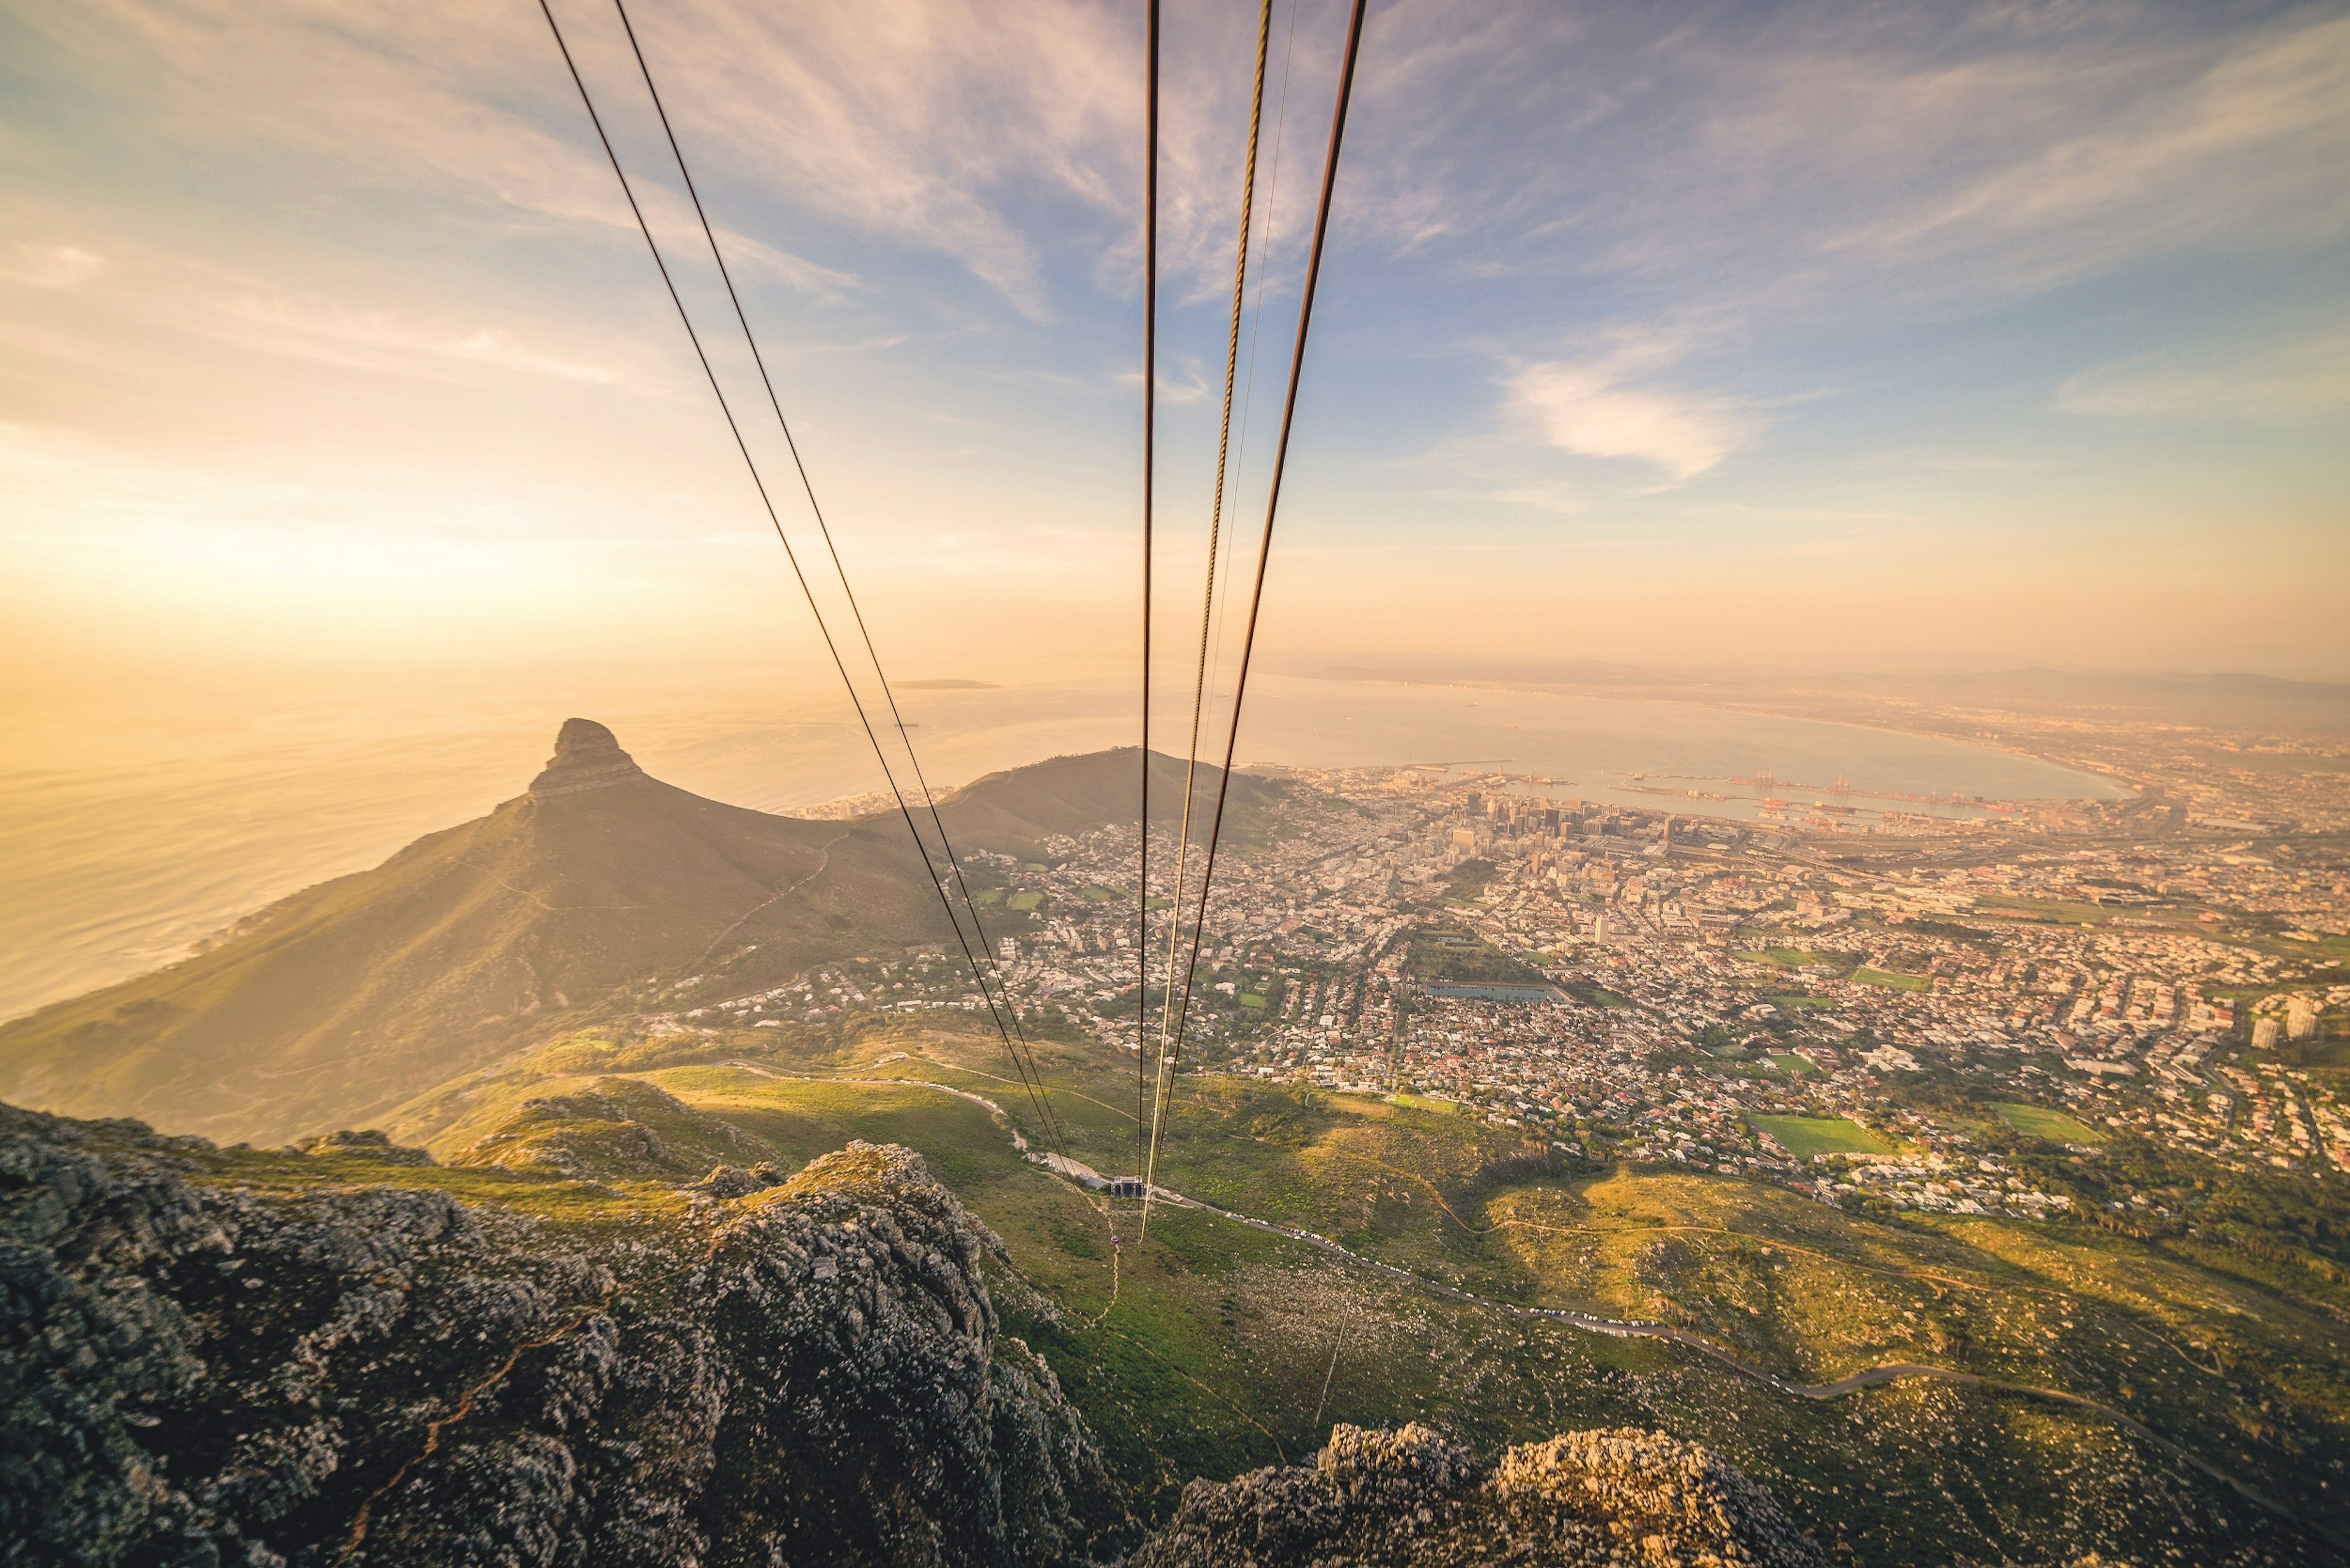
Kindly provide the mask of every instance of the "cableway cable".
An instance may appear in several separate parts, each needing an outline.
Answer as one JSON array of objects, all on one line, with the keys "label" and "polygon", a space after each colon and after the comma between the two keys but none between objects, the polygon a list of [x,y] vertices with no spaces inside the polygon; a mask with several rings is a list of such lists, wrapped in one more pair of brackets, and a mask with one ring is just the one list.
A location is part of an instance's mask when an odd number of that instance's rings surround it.
[{"label": "cableway cable", "polygon": [[[982,975],[921,836],[846,665],[739,425],[598,113],[547,0],[538,0],[560,53],[687,335],[778,539],[783,544],[795,578],[898,805],[900,814],[976,979]],[[1000,1035],[1037,1113],[1042,1131],[1058,1146],[1066,1144],[1027,1064],[1024,1064],[982,979]]]},{"label": "cableway cable", "polygon": [[[996,973],[997,988],[1004,992],[1003,1009],[1034,1072],[1034,1048],[1025,1034],[968,884],[960,857],[954,850],[856,595],[842,561],[737,290],[623,0],[614,0],[616,10],[688,193],[806,498],[912,771],[922,800],[988,968]],[[980,984],[993,1012],[995,1002],[982,978]]]},{"label": "cableway cable", "polygon": [[[1137,907],[1138,1001],[1136,1047],[1138,1064],[1138,1165],[1145,1151],[1143,1129],[1149,1123],[1148,996],[1151,949],[1149,928],[1149,842],[1150,827],[1150,726],[1153,538],[1158,241],[1158,188],[1160,52],[1160,0],[1148,0],[1146,19],[1145,303],[1143,384],[1144,408],[1140,669],[1139,816]],[[1173,909],[1180,918],[1180,888]]]},{"label": "cableway cable", "polygon": [[[1308,265],[1304,283],[1296,334],[1235,687],[1223,763],[1209,838],[1172,1047],[1180,1047],[1208,905],[1260,612],[1302,373],[1364,21],[1367,0],[1353,0]],[[1161,1097],[1155,1109],[1145,1181],[1142,1231],[1146,1234],[1150,1199],[1172,1095]]]},{"label": "cableway cable", "polygon": [[1193,701],[1186,760],[1185,779],[1166,968],[1170,981],[1164,992],[1159,1033],[1159,1070],[1156,1093],[1161,1099],[1167,1095],[1171,1060],[1170,1034],[1175,1010],[1174,975],[1183,922],[1184,891],[1193,815],[1201,722],[1204,703],[1231,438],[1234,394],[1247,286],[1254,190],[1274,0],[1263,0],[1255,61],[1220,427],[1220,436]]},{"label": "cableway cable", "polygon": [[[1255,300],[1252,308],[1246,375],[1243,378],[1239,441],[1233,455],[1233,472],[1244,475],[1250,432],[1266,287],[1270,276],[1281,214],[1278,181],[1285,145],[1286,107],[1291,79],[1299,0],[1292,0],[1286,30],[1283,75],[1275,109],[1275,135],[1266,183],[1266,214],[1263,239],[1257,250]],[[1226,552],[1222,582],[1218,591],[1211,670],[1220,671],[1231,593],[1231,580],[1240,555],[1236,550]]]}]

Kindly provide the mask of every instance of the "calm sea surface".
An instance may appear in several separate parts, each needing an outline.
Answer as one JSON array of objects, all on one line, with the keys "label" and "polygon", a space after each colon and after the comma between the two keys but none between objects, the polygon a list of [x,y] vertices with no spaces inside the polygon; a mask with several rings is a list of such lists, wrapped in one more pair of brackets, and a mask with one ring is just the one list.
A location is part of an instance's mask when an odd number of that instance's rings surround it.
[{"label": "calm sea surface", "polygon": [[[521,792],[545,758],[561,713],[540,722],[393,734],[364,728],[245,742],[154,743],[152,755],[116,765],[0,770],[0,1018],[166,963],[243,913],[313,882],[372,866],[421,834],[478,815]],[[2123,792],[2093,775],[1952,742],[1850,726],[1665,704],[1464,689],[1262,677],[1253,689],[1239,753],[1243,761],[1312,766],[1448,763],[1555,779],[1552,793],[1724,815],[1752,815],[1752,801],[1662,801],[1653,792],[1770,772],[1779,780],[1898,793],[2020,800],[2108,797]],[[842,702],[817,701],[683,711],[598,713],[651,774],[702,794],[762,809],[787,810],[877,788],[880,783],[862,733]],[[901,699],[933,784],[961,784],[997,767],[1133,742],[1132,693],[1115,688],[1032,688],[905,691]],[[1180,753],[1188,713],[1166,692],[1155,744]]]},{"label": "calm sea surface", "polygon": [[[1679,790],[1767,774],[1803,798],[1843,781],[1855,790],[1918,797],[1958,794],[2007,801],[2118,798],[2128,791],[2094,775],[2041,761],[1935,738],[1832,722],[1752,714],[1673,703],[1385,682],[1331,681],[1274,677],[1253,684],[1239,755],[1244,760],[1321,767],[1440,762],[1552,779],[1554,793],[1728,816],[1752,816],[1755,805],[1720,801],[1666,807],[1650,792],[1659,787]],[[1945,814],[1919,800],[1906,802],[1906,808]]]}]

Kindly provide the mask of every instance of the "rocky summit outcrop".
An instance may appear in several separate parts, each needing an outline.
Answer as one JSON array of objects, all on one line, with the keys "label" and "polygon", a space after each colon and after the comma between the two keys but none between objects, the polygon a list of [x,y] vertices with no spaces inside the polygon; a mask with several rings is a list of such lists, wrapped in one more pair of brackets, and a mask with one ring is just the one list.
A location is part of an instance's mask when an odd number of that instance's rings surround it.
[{"label": "rocky summit outcrop", "polygon": [[1508,1450],[1492,1467],[1479,1465],[1468,1450],[1416,1424],[1390,1433],[1340,1425],[1311,1467],[1267,1468],[1226,1483],[1192,1482],[1173,1521],[1129,1559],[1128,1568],[1448,1568],[1454,1564],[1542,1564],[1548,1568],[1815,1568],[1825,1560],[1762,1489],[1707,1450],[1657,1433],[1630,1428],[1577,1432]]},{"label": "rocky summit outcrop", "polygon": [[529,787],[531,795],[539,799],[557,798],[646,779],[645,775],[608,728],[594,721],[576,717],[566,720],[558,731],[554,754]]},{"label": "rocky summit outcrop", "polygon": [[[1001,1329],[985,1273],[1004,1266],[1002,1245],[907,1149],[855,1143],[788,1177],[772,1164],[721,1165],[702,1180],[607,1184],[503,1167],[432,1166],[375,1134],[332,1135],[297,1149],[222,1148],[124,1122],[74,1122],[0,1106],[0,1564],[399,1568],[465,1564],[744,1568],[846,1563],[988,1568],[1098,1562],[1133,1537],[1118,1488],[1045,1362]],[[1590,1431],[1510,1450],[1491,1466],[1422,1427],[1384,1433],[1340,1426],[1315,1464],[1191,1485],[1174,1519],[1128,1559],[1133,1568],[1490,1563],[1625,1568],[1812,1568],[1821,1558],[1761,1489],[1706,1451],[1648,1431]]]},{"label": "rocky summit outcrop", "polygon": [[[1000,1330],[981,1269],[1000,1245],[907,1150],[855,1144],[780,1183],[726,1181],[692,1194],[653,1186],[624,1198],[591,1184],[390,1163],[369,1139],[321,1143],[314,1152],[224,1150],[126,1123],[74,1123],[0,1106],[0,1563],[84,1564],[992,1564],[1070,1562],[1094,1549],[1085,1510],[1109,1492],[1089,1438],[1044,1363]],[[434,1184],[493,1184],[497,1201],[465,1202]]]},{"label": "rocky summit outcrop", "polygon": [[701,1113],[649,1082],[610,1075],[574,1093],[525,1098],[508,1119],[453,1156],[450,1163],[462,1167],[494,1167],[581,1178],[682,1177],[747,1157],[755,1159],[759,1146],[728,1120]]}]

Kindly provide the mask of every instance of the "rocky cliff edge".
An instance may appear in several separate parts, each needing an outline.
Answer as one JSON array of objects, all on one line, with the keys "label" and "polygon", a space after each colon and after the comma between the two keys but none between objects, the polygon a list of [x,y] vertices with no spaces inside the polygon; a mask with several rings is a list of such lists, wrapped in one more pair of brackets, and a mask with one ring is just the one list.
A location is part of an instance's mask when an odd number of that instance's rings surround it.
[{"label": "rocky cliff edge", "polygon": [[[0,1563],[375,1568],[411,1565],[1055,1565],[1107,1557],[1134,1530],[1084,1424],[1045,1363],[1000,1328],[982,1270],[1003,1246],[907,1149],[856,1143],[785,1179],[771,1166],[721,1167],[702,1182],[630,1185],[435,1164],[374,1134],[341,1134],[272,1153],[158,1136],[136,1122],[76,1122],[0,1106]],[[1131,1568],[1539,1563],[1585,1568],[1814,1568],[1821,1557],[1760,1487],[1707,1451],[1648,1431],[1591,1431],[1510,1450],[1490,1467],[1425,1428],[1376,1433],[1341,1425],[1314,1464],[1190,1486],[1175,1518],[1128,1559]]]},{"label": "rocky cliff edge", "polygon": [[1129,1568],[1451,1568],[1457,1564],[1541,1564],[1547,1568],[1820,1568],[1825,1560],[1762,1488],[1703,1449],[1637,1428],[1585,1431],[1510,1449],[1491,1468],[1425,1427],[1376,1432],[1341,1424],[1311,1467],[1266,1468],[1227,1483],[1192,1482],[1173,1521],[1132,1558]]},{"label": "rocky cliff edge", "polygon": [[999,1244],[906,1149],[854,1144],[785,1181],[723,1199],[678,1193],[674,1213],[635,1211],[577,1182],[538,1217],[415,1185],[440,1175],[403,1167],[404,1185],[372,1185],[366,1148],[265,1156],[154,1136],[138,1124],[75,1122],[0,1108],[0,1561],[50,1563],[431,1564],[1050,1563],[1087,1553],[1086,1505],[1109,1491],[1083,1427],[1044,1363],[998,1329],[980,1264]]}]

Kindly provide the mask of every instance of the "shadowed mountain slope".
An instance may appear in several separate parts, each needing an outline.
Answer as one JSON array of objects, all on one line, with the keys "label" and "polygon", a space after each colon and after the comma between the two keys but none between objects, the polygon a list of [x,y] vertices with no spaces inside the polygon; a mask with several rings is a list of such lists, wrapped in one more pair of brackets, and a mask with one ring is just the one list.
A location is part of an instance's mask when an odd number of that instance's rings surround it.
[{"label": "shadowed mountain slope", "polygon": [[[602,725],[575,718],[563,724],[553,758],[526,792],[482,818],[421,838],[377,867],[312,887],[255,913],[208,952],[0,1026],[0,1096],[67,1115],[134,1116],[182,1132],[270,1142],[377,1116],[416,1094],[531,1043],[621,1012],[660,1009],[664,994],[711,962],[755,955],[728,972],[747,985],[775,981],[811,963],[951,938],[943,914],[895,812],[844,822],[798,820],[714,802],[649,777]],[[1132,750],[1061,758],[986,777],[944,804],[959,848],[1033,853],[1039,839],[1132,819],[1137,786]],[[1160,756],[1155,778],[1167,816],[1180,815],[1182,763]],[[1280,786],[1243,778],[1234,792],[1252,806]]]},{"label": "shadowed mountain slope", "polygon": [[[1049,835],[1078,836],[1108,824],[1133,822],[1139,804],[1140,786],[1136,747],[1124,747],[1099,753],[1067,755],[983,776],[941,803],[941,813],[958,846],[1028,855]],[[1226,834],[1244,836],[1260,814],[1283,795],[1283,784],[1235,771],[1225,818]],[[1153,823],[1173,828],[1183,818],[1185,761],[1154,751],[1151,760],[1151,804]],[[1203,762],[1191,786],[1194,836],[1205,836],[1212,818],[1220,768]]]},{"label": "shadowed mountain slope", "polygon": [[420,839],[377,867],[307,888],[248,918],[222,945],[168,969],[48,1009],[0,1029],[0,1081],[16,1098],[68,1113],[130,1115],[209,1136],[277,1140],[336,1121],[354,1120],[533,1038],[608,1010],[654,983],[689,973],[716,940],[774,943],[816,960],[889,934],[900,941],[942,939],[944,921],[896,822],[805,822],[712,802],[644,775],[601,725],[577,719],[565,723],[553,760],[526,793],[479,819]]}]

